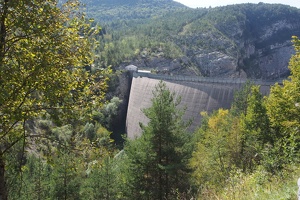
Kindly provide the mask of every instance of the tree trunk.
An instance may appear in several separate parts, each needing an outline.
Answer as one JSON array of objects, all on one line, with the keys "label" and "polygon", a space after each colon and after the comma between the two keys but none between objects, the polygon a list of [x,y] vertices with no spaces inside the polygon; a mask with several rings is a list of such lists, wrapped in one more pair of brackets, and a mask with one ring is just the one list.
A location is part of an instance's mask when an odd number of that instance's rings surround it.
[{"label": "tree trunk", "polygon": [[9,0],[3,0],[5,1],[1,3],[2,9],[0,11],[1,11],[0,22],[0,61],[2,66],[3,62],[2,64],[5,55],[6,37],[7,32],[6,29],[6,24],[5,24],[7,17],[8,8],[8,4]]},{"label": "tree trunk", "polygon": [[5,177],[5,160],[4,160],[2,152],[0,152],[0,200],[7,200],[7,191]]},{"label": "tree trunk", "polygon": [[[3,65],[4,55],[5,57],[6,33],[6,26],[5,22],[7,17],[8,5],[9,0],[5,0],[1,3],[1,7],[3,7],[0,9],[1,13],[0,20],[0,67],[4,67]],[[5,162],[2,151],[0,151],[0,200],[7,200],[7,190],[5,178]],[[2,134],[3,132],[2,130],[0,133]]]}]

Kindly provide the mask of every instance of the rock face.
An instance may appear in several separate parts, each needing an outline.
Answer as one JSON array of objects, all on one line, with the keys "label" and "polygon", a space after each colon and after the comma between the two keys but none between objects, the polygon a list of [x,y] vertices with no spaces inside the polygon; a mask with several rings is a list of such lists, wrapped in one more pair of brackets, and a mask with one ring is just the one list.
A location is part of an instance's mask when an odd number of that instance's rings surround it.
[{"label": "rock face", "polygon": [[277,17],[270,23],[260,27],[256,27],[257,32],[251,34],[251,40],[244,42],[240,42],[240,49],[243,50],[239,62],[239,67],[245,70],[248,76],[253,77],[265,79],[273,79],[285,77],[289,75],[289,71],[287,67],[290,59],[291,55],[294,54],[294,49],[292,45],[291,39],[293,35],[300,35],[300,23],[293,18],[294,17],[289,18],[285,17]]},{"label": "rock face", "polygon": [[256,77],[264,79],[269,79],[267,80],[285,77],[289,75],[288,63],[292,54],[294,54],[294,49],[290,41],[286,41],[284,44],[271,45],[263,49],[258,49],[255,51],[248,57],[244,57],[243,60],[242,66],[251,77]]},{"label": "rock face", "polygon": [[194,58],[197,64],[202,70],[202,74],[209,77],[241,77],[245,78],[246,74],[242,72],[237,72],[237,59],[222,52],[215,51],[213,52],[201,54],[196,54]]},{"label": "rock face", "polygon": [[300,36],[300,21],[298,20],[300,16],[300,9],[294,8],[278,4],[260,4],[244,4],[221,7],[210,9],[194,10],[195,15],[199,14],[199,18],[190,19],[188,23],[181,24],[178,32],[170,32],[172,42],[182,50],[182,56],[174,58],[166,58],[164,55],[164,48],[160,53],[153,56],[140,55],[133,59],[131,63],[139,67],[152,69],[164,73],[191,75],[196,75],[210,77],[254,78],[258,79],[271,80],[289,76],[288,64],[291,56],[294,52],[291,40],[293,35]]}]

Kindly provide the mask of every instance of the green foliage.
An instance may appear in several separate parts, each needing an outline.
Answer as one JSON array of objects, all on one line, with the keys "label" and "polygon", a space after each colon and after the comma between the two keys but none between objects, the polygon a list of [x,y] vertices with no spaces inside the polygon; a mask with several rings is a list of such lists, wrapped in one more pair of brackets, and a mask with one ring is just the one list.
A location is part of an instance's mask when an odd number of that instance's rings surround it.
[{"label": "green foliage", "polygon": [[297,182],[299,171],[298,166],[289,166],[281,172],[279,176],[274,176],[266,171],[262,168],[260,168],[254,172],[249,174],[245,174],[238,171],[232,174],[229,179],[223,191],[216,191],[212,192],[213,198],[228,200],[234,199],[247,200],[253,200],[258,199],[267,200],[272,199],[276,200],[285,199],[296,199],[298,187],[297,186]]},{"label": "green foliage", "polygon": [[176,98],[174,94],[167,88],[165,83],[160,82],[153,93],[152,106],[144,111],[145,115],[150,119],[148,125],[142,125],[143,133],[141,137],[132,141],[128,141],[124,149],[128,160],[126,165],[127,169],[126,178],[129,186],[128,191],[130,196],[127,197],[130,199],[163,199],[186,198],[189,187],[188,180],[189,176],[188,172],[187,163],[191,153],[187,147],[189,140],[188,136],[185,131],[187,124],[183,123],[182,118],[183,111],[177,109],[180,99]]},{"label": "green foliage", "polygon": [[238,117],[233,117],[228,110],[221,109],[211,116],[203,127],[199,129],[198,133],[196,133],[198,140],[192,159],[190,161],[190,166],[194,169],[193,174],[193,180],[198,187],[205,188],[222,188],[232,170],[241,165],[241,157],[242,159],[241,150],[242,146],[241,143],[242,139],[241,128]]},{"label": "green foliage", "polygon": [[[277,142],[275,145],[277,145],[276,150],[277,151],[272,154],[275,159],[272,163],[275,163],[276,160],[280,159],[281,162],[277,162],[277,166],[274,166],[275,169],[282,167],[286,163],[294,162],[298,162],[299,148],[299,128],[300,120],[299,116],[300,112],[299,105],[300,100],[299,95],[300,90],[299,61],[299,56],[300,54],[299,49],[300,45],[298,37],[294,37],[293,40],[296,52],[296,54],[291,58],[290,62],[289,67],[291,71],[291,75],[288,80],[283,81],[283,87],[277,84],[271,88],[271,92],[266,104],[269,118],[273,133],[272,132],[273,138],[275,138]],[[278,156],[274,157],[276,153]]]},{"label": "green foliage", "polygon": [[290,80],[286,80],[283,82],[283,86],[277,85],[272,87],[270,96],[267,103],[268,108],[268,112],[272,125],[278,129],[279,129],[277,133],[279,137],[287,136],[292,133],[298,133],[297,126],[298,128],[300,120],[299,115],[299,110],[300,112],[299,105],[300,99],[299,95],[300,90],[300,86],[299,57],[300,53],[299,49],[300,47],[299,43],[299,39],[295,37],[294,42],[296,53],[291,59],[289,67],[291,72]]},{"label": "green foliage", "polygon": [[83,128],[83,135],[92,142],[96,142],[102,145],[108,144],[111,142],[110,135],[111,133],[103,126],[99,123],[98,122],[94,123],[87,122]]},{"label": "green foliage", "polygon": [[[253,44],[258,48],[262,49],[272,44],[285,42],[290,39],[291,35],[296,33],[283,28],[275,32],[267,39],[261,40],[262,34],[270,25],[282,21],[293,24],[300,14],[298,9],[283,5],[275,4],[243,4],[226,6],[217,8],[179,9],[172,6],[168,6],[169,12],[164,11],[165,7],[158,2],[138,2],[130,6],[117,4],[113,6],[104,5],[100,0],[99,5],[102,5],[103,12],[96,12],[104,15],[108,12],[117,13],[119,20],[115,20],[111,15],[103,16],[100,20],[114,20],[103,25],[106,31],[102,36],[100,40],[102,45],[98,50],[99,62],[100,66],[111,66],[117,68],[133,61],[143,61],[146,68],[148,60],[163,59],[178,59],[186,56],[189,60],[188,68],[193,71],[197,65],[196,72],[201,70],[204,66],[200,66],[198,59],[194,59],[196,55],[218,51],[238,60],[239,62],[238,67],[246,71],[248,77],[259,77],[260,70],[256,68],[256,64],[251,58],[243,60],[250,55],[245,55],[245,49],[241,49],[241,44],[246,40],[259,41]],[[87,13],[97,18],[94,11],[88,9]],[[142,14],[141,20],[136,20],[132,11],[138,16]],[[159,12],[154,15],[148,15],[149,12]],[[164,2],[167,4],[173,4],[173,2]],[[202,72],[203,76],[208,75]]]},{"label": "green foliage", "polygon": [[231,107],[231,111],[234,115],[239,116],[243,114],[244,115],[246,114],[248,105],[248,98],[251,93],[251,89],[253,85],[251,82],[247,82],[241,89],[242,90],[237,91],[234,95],[234,100]]},{"label": "green foliage", "polygon": [[107,22],[120,20],[124,21],[129,20],[135,20],[139,21],[142,19],[147,19],[153,17],[160,16],[168,12],[181,9],[186,8],[185,6],[179,3],[171,1],[165,0],[92,0],[94,1],[88,0],[82,0],[82,2],[86,4],[88,11],[89,16],[94,18],[102,22]]},{"label": "green foliage", "polygon": [[116,163],[114,159],[110,157],[105,157],[101,163],[97,162],[93,162],[89,163],[88,174],[87,172],[87,177],[81,189],[81,195],[83,199],[100,199],[107,200],[111,199],[112,200],[117,199],[118,192],[117,187],[118,185],[116,181],[117,177],[116,167]]},{"label": "green foliage", "polygon": [[[175,3],[172,8],[177,12],[167,13],[167,1],[134,1],[130,6],[139,5],[126,16],[128,1],[103,1],[105,12],[97,12],[106,17],[117,11],[120,18],[135,19],[142,15],[146,18],[154,17],[146,23],[136,20],[134,26],[125,20],[110,23],[100,34],[97,27],[91,27],[80,14],[77,1],[73,0],[57,7],[56,1],[5,1],[1,2],[0,34],[0,199],[50,199],[190,199],[193,195],[193,187],[199,188],[198,199],[292,199],[295,195],[299,161],[300,73],[299,69],[300,41],[295,36],[294,41],[296,53],[290,61],[291,77],[282,84],[272,87],[269,97],[264,99],[259,91],[259,87],[247,84],[244,90],[235,97],[235,102],[230,110],[219,110],[210,116],[205,114],[201,127],[195,134],[192,144],[186,132],[187,124],[182,122],[183,110],[177,108],[180,98],[170,91],[163,82],[159,83],[153,93],[152,106],[143,112],[149,119],[148,125],[141,125],[143,130],[142,136],[133,140],[127,140],[124,149],[113,158],[114,147],[107,128],[114,126],[111,119],[117,114],[120,99],[112,98],[108,103],[103,103],[104,90],[107,86],[105,73],[111,71],[99,67],[116,66],[123,62],[141,58],[145,59],[164,58],[172,59],[186,55],[193,50],[205,47],[205,52],[213,49],[233,55],[239,53],[237,40],[245,35],[231,35],[242,27],[252,38],[260,31],[262,27],[286,17],[296,19],[300,11],[283,5],[247,4],[210,9],[180,10]],[[96,57],[90,52],[96,45],[94,36],[100,37],[101,44],[95,49]],[[286,40],[287,35],[279,33],[278,37],[283,36],[280,40]],[[159,10],[147,9],[150,4]],[[92,11],[95,15],[96,1]],[[113,6],[122,3],[122,8]],[[265,45],[258,43],[257,47]]]},{"label": "green foliage", "polygon": [[[189,165],[193,168],[192,180],[199,189],[199,198],[208,199],[212,199],[219,195],[223,195],[222,199],[247,198],[247,197],[239,187],[246,187],[245,185],[239,186],[245,181],[250,181],[250,179],[244,180],[244,176],[250,178],[251,174],[257,176],[257,182],[259,178],[263,179],[263,185],[274,173],[280,173],[285,165],[294,161],[293,157],[297,152],[296,148],[295,137],[285,138],[277,138],[272,135],[273,133],[264,99],[260,93],[258,86],[252,86],[245,103],[237,113],[237,107],[242,104],[235,104],[229,111],[221,109],[210,116],[206,116],[204,123],[195,135],[196,139],[196,147]],[[245,86],[245,91],[240,93],[242,94],[250,89]],[[265,179],[260,172],[266,173]],[[237,94],[237,100],[241,100]],[[253,187],[252,183],[246,182],[252,186]],[[258,191],[263,192],[264,188]]]},{"label": "green foliage", "polygon": [[[25,129],[27,122],[41,116],[50,116],[57,125],[68,124],[79,115],[86,117],[88,112],[101,105],[104,97],[106,85],[104,74],[107,72],[102,70],[86,71],[84,67],[92,65],[93,61],[93,50],[96,43],[94,38],[98,33],[99,29],[86,22],[85,18],[79,11],[79,4],[77,0],[72,0],[58,5],[57,1],[45,0],[23,1],[1,1],[1,7],[0,22],[1,26],[0,33],[0,139],[1,146],[0,153],[1,166],[0,179],[0,199],[6,199],[6,187],[4,178],[6,161],[4,160],[5,154],[19,142],[23,142],[23,150],[28,143],[27,138],[41,136]],[[51,131],[55,134],[59,133],[57,138],[66,141],[73,135],[68,125]]]},{"label": "green foliage", "polygon": [[78,168],[81,166],[76,162],[78,162],[78,158],[76,159],[74,154],[67,151],[59,151],[61,152],[57,152],[57,158],[52,160],[53,169],[51,174],[52,178],[52,188],[51,192],[52,196],[49,197],[52,199],[79,199],[80,195],[79,191],[80,193],[81,178],[78,173],[81,171]]},{"label": "green foliage", "polygon": [[[18,177],[21,182],[17,181],[18,179],[13,179],[15,185],[11,185],[9,188],[9,199],[25,199],[23,200],[30,199],[48,199],[51,195],[51,182],[52,178],[51,173],[51,167],[44,162],[41,158],[31,155],[26,158],[26,165],[22,166],[22,172],[21,177]],[[16,174],[20,175],[20,173],[14,173]]]},{"label": "green foliage", "polygon": [[[12,144],[21,137],[18,132],[13,133],[19,123],[48,112],[57,119],[72,108],[73,113],[87,104],[92,105],[92,99],[100,103],[99,99],[103,98],[103,89],[105,86],[102,81],[96,83],[91,75],[81,67],[92,63],[92,56],[90,47],[93,45],[93,41],[87,33],[90,29],[89,25],[84,23],[76,11],[77,5],[76,1],[69,1],[59,9],[53,1],[28,1],[24,2],[20,1],[14,2],[6,1],[0,6],[6,10],[1,18],[6,26],[1,29],[2,40],[0,46],[0,68],[1,78],[0,82],[1,86],[0,106],[1,118],[0,122],[1,136],[1,143],[5,141],[9,142],[1,151],[5,151]],[[98,96],[94,96],[96,87],[98,92]]]},{"label": "green foliage", "polygon": [[243,138],[242,142],[243,150],[242,148],[243,158],[242,156],[243,164],[243,170],[245,171],[250,170],[251,172],[256,165],[260,164],[260,160],[265,156],[262,155],[265,150],[269,150],[270,145],[272,146],[274,142],[271,132],[269,120],[266,109],[262,94],[260,92],[260,86],[251,86],[251,92],[248,96],[246,114],[241,116],[241,122]]},{"label": "green foliage", "polygon": [[153,181],[151,176],[155,167],[157,167],[155,163],[155,153],[152,152],[150,140],[151,136],[149,135],[142,135],[141,137],[136,139],[133,141],[128,141],[125,145],[124,150],[125,154],[123,166],[126,169],[123,169],[123,175],[125,178],[124,184],[128,187],[123,188],[122,194],[128,199],[148,199],[154,196],[156,191],[154,189]]},{"label": "green foliage", "polygon": [[[298,38],[294,37],[294,42],[296,53],[292,58],[290,62],[291,75],[289,80],[284,81],[282,86],[277,84],[271,88],[269,97],[263,98],[259,91],[258,86],[247,87],[240,93],[245,95],[236,95],[236,100],[241,102],[235,102],[229,111],[220,110],[212,115],[206,117],[204,123],[195,136],[197,143],[190,165],[194,170],[193,175],[193,179],[196,185],[200,188],[199,199],[213,199],[217,198],[224,199],[280,199],[284,198],[291,199],[296,196],[296,181],[298,177],[294,177],[290,174],[297,174],[297,167],[299,163],[299,113],[298,105],[299,97],[299,47],[300,43]],[[232,151],[234,146],[237,151]]]},{"label": "green foliage", "polygon": [[[33,148],[24,155],[22,151],[23,144],[18,144],[13,147],[7,155],[8,164],[7,176],[10,199],[85,199],[89,197],[88,192],[92,187],[96,190],[95,195],[105,193],[107,188],[103,187],[109,183],[103,181],[101,177],[104,172],[114,174],[114,171],[109,167],[113,166],[110,157],[114,149],[109,136],[110,133],[98,124],[87,123],[80,128],[69,125],[58,127],[46,120],[41,120],[38,122],[34,122],[31,126],[32,129],[41,133],[45,131],[47,138],[36,137],[28,143],[34,143]],[[88,140],[82,132],[75,132],[82,129],[90,132],[94,131],[92,140]],[[96,188],[96,185],[102,184],[102,188]],[[96,168],[93,163],[99,163]],[[92,197],[89,199],[100,199]]]}]

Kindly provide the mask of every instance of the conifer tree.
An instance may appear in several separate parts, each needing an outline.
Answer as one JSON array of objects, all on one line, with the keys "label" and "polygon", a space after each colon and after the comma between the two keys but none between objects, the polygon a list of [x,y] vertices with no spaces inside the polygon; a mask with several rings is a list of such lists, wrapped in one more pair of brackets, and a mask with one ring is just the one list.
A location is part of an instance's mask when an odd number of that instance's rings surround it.
[{"label": "conifer tree", "polygon": [[246,114],[241,116],[241,120],[240,122],[242,127],[241,131],[243,135],[242,144],[242,163],[244,171],[248,170],[252,170],[255,165],[259,164],[263,156],[262,153],[265,147],[272,145],[274,140],[271,135],[270,128],[269,118],[267,114],[267,111],[263,97],[259,90],[261,88],[258,86],[251,86],[251,92],[248,96]]},{"label": "conifer tree", "polygon": [[134,195],[139,195],[139,199],[172,199],[182,197],[187,191],[189,186],[188,181],[188,172],[187,161],[190,155],[190,153],[187,147],[189,140],[189,136],[186,131],[188,124],[183,122],[182,117],[184,112],[177,107],[180,102],[180,98],[176,98],[174,93],[173,93],[167,88],[166,84],[161,81],[156,87],[153,93],[152,106],[149,108],[144,110],[144,114],[148,117],[150,121],[147,125],[142,125],[143,133],[141,137],[133,141],[129,141],[125,148],[125,152],[129,161],[128,169],[129,177],[129,184]]},{"label": "conifer tree", "polygon": [[84,184],[82,185],[81,192],[80,192],[83,199],[94,199],[109,200],[113,200],[117,199],[117,195],[118,193],[116,188],[117,188],[115,168],[116,164],[113,159],[109,156],[106,156],[106,157],[102,159],[103,161],[102,162],[98,161],[96,161],[89,163],[88,174],[87,172],[87,177]]}]

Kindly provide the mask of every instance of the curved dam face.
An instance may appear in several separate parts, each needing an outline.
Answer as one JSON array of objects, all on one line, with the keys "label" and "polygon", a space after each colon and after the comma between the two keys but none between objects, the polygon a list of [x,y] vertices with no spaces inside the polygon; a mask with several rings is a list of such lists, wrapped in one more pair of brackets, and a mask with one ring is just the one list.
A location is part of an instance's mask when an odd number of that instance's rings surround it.
[{"label": "curved dam face", "polygon": [[[151,106],[151,100],[153,97],[152,92],[161,79],[166,83],[166,84],[170,91],[175,92],[176,97],[181,97],[181,102],[179,107],[186,109],[183,119],[188,120],[192,119],[192,123],[189,129],[190,133],[197,129],[196,128],[200,126],[201,121],[201,117],[200,113],[203,111],[210,113],[220,108],[230,108],[231,104],[233,101],[235,91],[239,90],[246,81],[247,80],[235,80],[231,79],[225,80],[226,79],[217,80],[201,78],[167,77],[152,75],[144,75],[144,77],[134,74],[132,81],[127,114],[126,125],[127,136],[130,138],[138,137],[142,132],[139,124],[141,123],[146,125],[149,120],[143,113],[142,110]],[[270,84],[260,84],[262,93],[266,95],[269,93]]]}]

